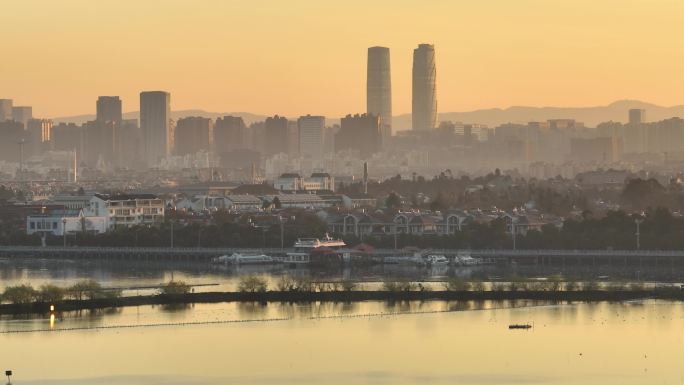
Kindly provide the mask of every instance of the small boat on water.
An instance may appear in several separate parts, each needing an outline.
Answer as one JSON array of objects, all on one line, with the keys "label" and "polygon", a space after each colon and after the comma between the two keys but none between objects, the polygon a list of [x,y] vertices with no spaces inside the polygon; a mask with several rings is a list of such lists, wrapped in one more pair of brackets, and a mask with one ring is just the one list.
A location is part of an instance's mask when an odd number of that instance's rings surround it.
[{"label": "small boat on water", "polygon": [[472,266],[484,264],[484,260],[480,258],[473,258],[469,251],[459,251],[453,260],[454,265],[461,266]]},{"label": "small boat on water", "polygon": [[449,261],[446,256],[442,255],[429,255],[426,257],[426,261],[429,266],[445,266],[449,264]]},{"label": "small boat on water", "polygon": [[247,254],[235,253],[231,255],[225,255],[217,257],[212,260],[213,263],[224,264],[242,265],[253,264],[270,264],[276,262],[273,257],[263,254]]},{"label": "small boat on water", "polygon": [[531,329],[533,326],[530,324],[509,324],[509,329]]}]

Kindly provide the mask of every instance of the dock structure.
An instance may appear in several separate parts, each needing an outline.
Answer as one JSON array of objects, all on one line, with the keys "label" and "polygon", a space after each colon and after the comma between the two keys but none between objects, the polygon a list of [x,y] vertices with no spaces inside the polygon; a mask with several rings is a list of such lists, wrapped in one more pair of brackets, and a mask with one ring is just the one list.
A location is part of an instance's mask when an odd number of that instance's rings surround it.
[{"label": "dock structure", "polygon": [[[549,265],[638,265],[663,266],[684,264],[684,250],[561,250],[557,249],[541,250],[485,249],[473,250],[451,249],[431,249],[422,251],[427,254],[444,255],[451,259],[457,255],[467,253],[474,258],[480,258],[487,261],[504,264]],[[57,259],[93,260],[186,261],[208,262],[216,257],[233,253],[250,254],[264,254],[274,256],[281,256],[294,250],[290,248],[183,248],[157,247],[68,247],[50,246],[46,247],[34,246],[0,246],[0,258],[34,258]],[[376,249],[361,256],[382,263],[384,257],[413,255],[413,251],[386,249]]]}]

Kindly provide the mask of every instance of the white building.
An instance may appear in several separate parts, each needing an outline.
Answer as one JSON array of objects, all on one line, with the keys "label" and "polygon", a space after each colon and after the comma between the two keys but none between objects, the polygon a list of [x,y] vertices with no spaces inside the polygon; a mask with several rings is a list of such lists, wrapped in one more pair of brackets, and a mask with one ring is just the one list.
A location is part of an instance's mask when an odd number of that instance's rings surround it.
[{"label": "white building", "polygon": [[89,213],[93,216],[107,218],[107,230],[117,227],[123,226],[128,227],[138,225],[154,225],[163,222],[165,209],[164,201],[153,194],[125,194],[113,195],[95,194],[90,202]]},{"label": "white building", "polygon": [[43,234],[51,234],[57,236],[61,236],[65,234],[84,232],[95,233],[104,233],[107,229],[107,218],[103,217],[99,217],[85,216],[83,209],[58,209],[42,214],[31,215],[27,217],[27,235],[38,233]]}]

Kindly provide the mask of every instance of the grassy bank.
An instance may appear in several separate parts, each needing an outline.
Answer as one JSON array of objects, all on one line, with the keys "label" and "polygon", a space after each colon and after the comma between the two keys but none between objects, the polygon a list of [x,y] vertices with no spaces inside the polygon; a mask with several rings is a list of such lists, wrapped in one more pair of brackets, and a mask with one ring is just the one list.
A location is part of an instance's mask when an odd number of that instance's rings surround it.
[{"label": "grassy bank", "polygon": [[21,304],[0,304],[0,314],[42,314],[49,313],[52,304],[58,312],[131,306],[199,303],[239,302],[347,302],[370,301],[427,301],[432,300],[455,301],[514,300],[535,300],[557,302],[621,301],[650,298],[677,300],[684,300],[684,290],[661,289],[659,290],[594,290],[572,291],[405,291],[327,291],[323,292],[283,291],[243,292],[216,292],[173,294],[160,294],[156,295],[76,300],[72,299],[51,303],[41,301]]}]

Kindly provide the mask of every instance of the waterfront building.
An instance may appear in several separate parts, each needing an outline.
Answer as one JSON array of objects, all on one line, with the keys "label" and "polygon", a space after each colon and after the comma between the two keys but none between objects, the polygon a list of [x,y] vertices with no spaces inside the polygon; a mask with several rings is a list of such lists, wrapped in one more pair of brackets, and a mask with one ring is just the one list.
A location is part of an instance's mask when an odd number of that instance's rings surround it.
[{"label": "waterfront building", "polygon": [[26,234],[30,235],[35,234],[50,234],[54,236],[62,236],[66,234],[85,233],[94,233],[99,234],[107,231],[107,223],[105,217],[87,216],[83,209],[55,209],[47,210],[42,213],[29,215],[26,219]]},{"label": "waterfront building", "polygon": [[165,208],[164,200],[153,194],[116,194],[112,195],[102,194],[94,194],[90,201],[89,207],[87,212],[88,216],[103,217],[107,218],[106,223],[107,230],[119,227],[129,227],[139,225],[157,225],[163,222],[164,218]]},{"label": "waterfront building", "polygon": [[435,52],[434,45],[428,44],[421,44],[414,50],[413,57],[412,84],[412,130],[433,130],[437,125],[436,73]]}]

